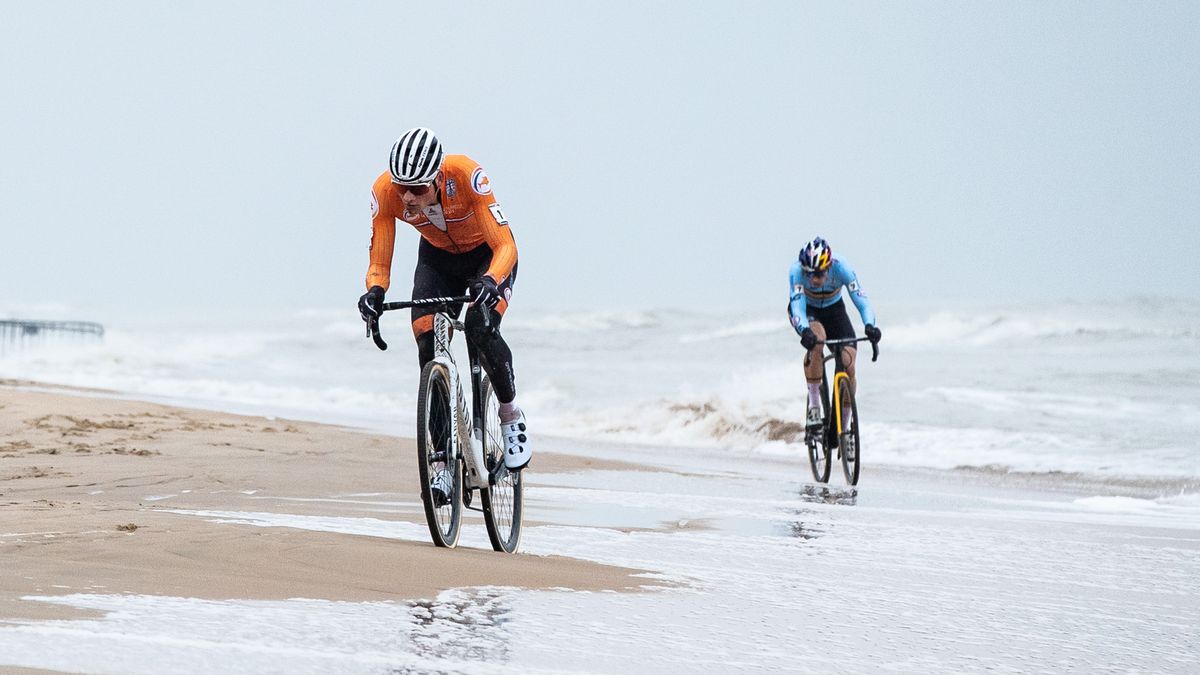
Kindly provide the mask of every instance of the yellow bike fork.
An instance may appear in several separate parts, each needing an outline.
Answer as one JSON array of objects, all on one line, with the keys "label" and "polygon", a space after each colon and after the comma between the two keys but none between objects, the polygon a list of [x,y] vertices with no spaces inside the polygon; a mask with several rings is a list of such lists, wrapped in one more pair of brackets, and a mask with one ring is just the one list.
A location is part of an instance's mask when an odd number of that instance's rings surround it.
[{"label": "yellow bike fork", "polygon": [[839,437],[843,432],[842,402],[840,396],[841,391],[840,382],[843,379],[849,380],[849,376],[845,371],[835,373],[833,382],[834,392],[834,412],[837,422],[837,429]]}]

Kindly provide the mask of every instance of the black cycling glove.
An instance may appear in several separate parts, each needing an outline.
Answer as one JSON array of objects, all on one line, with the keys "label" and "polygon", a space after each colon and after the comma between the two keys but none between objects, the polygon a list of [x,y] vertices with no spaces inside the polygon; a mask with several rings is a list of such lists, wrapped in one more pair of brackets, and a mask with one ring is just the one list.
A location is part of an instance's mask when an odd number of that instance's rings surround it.
[{"label": "black cycling glove", "polygon": [[374,319],[378,319],[381,313],[385,292],[383,288],[379,286],[373,286],[369,291],[360,297],[358,304],[358,309],[363,320],[368,322]]},{"label": "black cycling glove", "polygon": [[873,343],[878,343],[881,339],[881,330],[872,324],[865,324],[864,330],[866,337]]},{"label": "black cycling glove", "polygon": [[810,328],[806,327],[800,332],[801,341],[802,345],[806,351],[812,350],[817,344],[818,340],[816,335]]},{"label": "black cycling glove", "polygon": [[485,307],[490,310],[495,308],[500,299],[500,294],[496,282],[490,277],[485,275],[472,283],[470,290],[473,304]]}]

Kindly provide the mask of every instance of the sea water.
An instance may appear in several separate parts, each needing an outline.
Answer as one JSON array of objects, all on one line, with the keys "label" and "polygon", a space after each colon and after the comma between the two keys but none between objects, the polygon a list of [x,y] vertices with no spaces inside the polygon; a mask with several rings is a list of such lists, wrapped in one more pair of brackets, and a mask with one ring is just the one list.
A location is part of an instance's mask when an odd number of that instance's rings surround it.
[{"label": "sea water", "polygon": [[[1042,472],[1074,472],[1116,477],[1200,477],[1200,300],[1131,298],[1104,302],[914,303],[880,310],[884,338],[877,363],[864,344],[858,356],[859,402],[865,464]],[[801,347],[782,310],[615,309],[566,312],[517,308],[505,319],[502,330],[513,349],[520,403],[537,433],[561,437],[649,444],[660,449],[708,447],[749,455],[803,456],[797,423],[804,418],[805,392]],[[0,358],[0,377],[103,389],[177,404],[339,423],[413,436],[418,368],[406,313],[386,314],[382,325],[391,349],[377,351],[354,310],[310,308],[264,317],[206,315],[159,323],[151,316],[109,320],[103,343],[54,343],[7,351]],[[465,372],[466,354],[459,343],[458,361]]]}]

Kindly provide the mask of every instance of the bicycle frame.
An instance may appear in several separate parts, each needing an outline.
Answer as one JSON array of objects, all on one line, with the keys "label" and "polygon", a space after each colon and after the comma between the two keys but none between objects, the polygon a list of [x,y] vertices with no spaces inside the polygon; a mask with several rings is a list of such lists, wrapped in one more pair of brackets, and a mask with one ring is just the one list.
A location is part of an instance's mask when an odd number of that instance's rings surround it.
[{"label": "bicycle frame", "polygon": [[[468,338],[467,346],[471,377],[471,409],[467,410],[457,366],[450,348],[453,328],[466,333],[465,324],[442,311],[434,313],[434,343],[435,353],[433,361],[443,365],[450,374],[451,397],[455,402],[455,414],[451,415],[451,434],[450,463],[455,462],[461,453],[466,465],[468,482],[472,488],[487,489],[496,479],[487,473],[483,453],[483,402],[480,397],[482,370],[477,351]],[[443,297],[385,303],[382,307],[383,312],[417,306],[440,306],[471,301],[469,297]],[[367,331],[380,350],[387,350],[387,345],[380,335],[377,318],[368,322]]]},{"label": "bicycle frame", "polygon": [[[868,341],[864,338],[849,338],[821,341],[817,344],[828,346],[832,353],[824,357],[823,362],[834,361],[835,368],[833,380],[827,385],[832,388],[832,408],[830,417],[836,418],[837,434],[841,435],[844,431],[842,427],[843,421],[840,383],[842,379],[850,379],[842,358],[842,352],[847,347],[863,341]],[[876,361],[879,355],[877,343],[872,343],[872,362]],[[810,354],[806,354],[804,362],[806,367],[810,361]],[[824,372],[821,378],[825,379]],[[826,424],[830,423],[827,418]]]},{"label": "bicycle frame", "polygon": [[468,481],[473,488],[487,489],[490,485],[483,454],[482,402],[479,397],[482,369],[474,345],[467,339],[467,346],[470,369],[471,407],[468,412],[457,365],[450,348],[452,328],[465,332],[464,324],[442,312],[434,314],[434,338],[435,354],[433,361],[442,364],[450,372],[451,395],[456,404],[456,412],[451,417],[451,438],[455,439],[451,452],[452,461],[461,454],[466,464]]}]

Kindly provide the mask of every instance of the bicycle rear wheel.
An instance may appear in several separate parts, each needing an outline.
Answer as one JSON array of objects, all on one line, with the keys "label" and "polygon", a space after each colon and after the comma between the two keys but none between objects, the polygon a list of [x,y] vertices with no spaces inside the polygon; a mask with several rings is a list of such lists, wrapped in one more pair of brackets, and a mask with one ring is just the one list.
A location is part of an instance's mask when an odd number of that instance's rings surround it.
[{"label": "bicycle rear wheel", "polygon": [[[830,450],[827,443],[826,424],[806,429],[805,440],[808,451],[813,478],[818,482],[823,483],[828,482],[831,471]],[[821,404],[824,419],[828,420],[830,407],[827,386],[823,380],[820,388],[821,394]]]},{"label": "bicycle rear wheel", "polygon": [[[430,361],[422,370],[417,403],[417,452],[422,501],[433,543],[439,547],[455,547],[459,538],[462,513],[462,473],[459,469],[457,457],[453,451],[455,440],[451,431],[451,416],[455,414],[455,407],[452,402],[449,372],[443,364]],[[430,483],[443,472],[449,472],[442,479],[451,487],[447,500],[436,500]]]},{"label": "bicycle rear wheel", "polygon": [[498,410],[499,405],[489,378],[483,374],[480,384],[483,416],[482,425],[484,430],[483,445],[485,466],[490,476],[497,475],[496,482],[481,492],[481,504],[490,541],[495,551],[513,553],[519,545],[522,527],[523,495],[521,472],[510,472],[503,468],[504,446]]},{"label": "bicycle rear wheel", "polygon": [[841,378],[839,383],[841,404],[839,412],[842,416],[841,432],[839,436],[839,445],[842,465],[847,485],[856,485],[859,477],[861,448],[858,416],[855,398],[848,378]]}]

